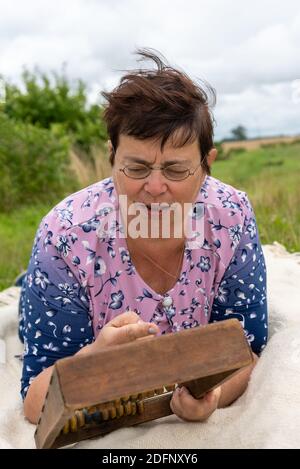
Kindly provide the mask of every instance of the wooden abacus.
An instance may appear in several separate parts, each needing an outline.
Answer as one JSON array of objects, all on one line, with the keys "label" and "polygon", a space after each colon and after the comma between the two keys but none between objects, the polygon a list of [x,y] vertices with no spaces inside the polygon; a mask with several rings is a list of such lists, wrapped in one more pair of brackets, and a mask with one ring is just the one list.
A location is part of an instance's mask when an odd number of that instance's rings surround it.
[{"label": "wooden abacus", "polygon": [[42,411],[36,428],[35,439],[37,448],[56,448],[74,443],[81,440],[105,434],[122,427],[134,425],[167,416],[171,414],[170,401],[176,385],[185,385],[195,398],[199,398],[228,379],[234,374],[252,363],[253,357],[242,327],[236,318],[161,336],[146,340],[139,340],[126,344],[107,347],[91,356],[81,355],[58,360],[55,365]]}]

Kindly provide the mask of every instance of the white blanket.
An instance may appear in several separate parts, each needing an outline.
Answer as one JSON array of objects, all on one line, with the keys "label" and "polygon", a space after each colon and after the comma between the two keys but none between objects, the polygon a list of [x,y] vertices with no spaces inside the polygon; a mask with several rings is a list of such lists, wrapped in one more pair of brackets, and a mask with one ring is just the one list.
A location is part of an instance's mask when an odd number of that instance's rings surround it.
[{"label": "white blanket", "polygon": [[[289,254],[280,244],[264,246],[268,272],[268,291],[270,326],[270,339],[252,375],[246,392],[230,407],[217,410],[206,423],[185,423],[174,415],[135,427],[120,429],[106,436],[80,442],[74,448],[147,448],[163,449],[182,448],[300,448],[300,254]],[[0,294],[0,380],[1,386],[0,409],[0,448],[35,448],[33,436],[35,427],[25,420],[22,413],[22,405],[19,393],[19,382],[21,370],[21,362],[14,356],[22,352],[22,347],[17,337],[17,313],[18,289],[13,287],[6,295]]]}]

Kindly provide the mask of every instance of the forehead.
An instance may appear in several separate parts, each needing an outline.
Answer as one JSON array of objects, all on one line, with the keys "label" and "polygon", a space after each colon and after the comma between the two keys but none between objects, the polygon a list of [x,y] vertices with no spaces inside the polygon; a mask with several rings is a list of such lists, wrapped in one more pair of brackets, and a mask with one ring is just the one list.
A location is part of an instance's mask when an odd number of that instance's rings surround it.
[{"label": "forehead", "polygon": [[127,161],[140,159],[146,161],[167,161],[171,160],[175,162],[179,161],[180,162],[184,161],[189,162],[198,161],[200,154],[197,140],[191,143],[188,143],[181,147],[174,146],[171,141],[166,142],[162,152],[160,146],[160,141],[156,141],[152,139],[142,140],[127,135],[121,134],[119,138],[118,152],[124,161],[125,158]]}]

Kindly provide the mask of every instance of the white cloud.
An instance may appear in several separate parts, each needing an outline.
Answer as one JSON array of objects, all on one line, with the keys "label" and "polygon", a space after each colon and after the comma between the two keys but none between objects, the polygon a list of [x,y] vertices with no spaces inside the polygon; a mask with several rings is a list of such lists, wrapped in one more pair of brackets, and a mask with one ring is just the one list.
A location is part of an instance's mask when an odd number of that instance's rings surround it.
[{"label": "white cloud", "polygon": [[[293,97],[294,89],[290,83],[283,82],[269,85],[262,85],[250,87],[238,94],[226,94],[221,96],[215,113],[217,123],[216,132],[216,136],[219,137],[230,134],[231,129],[238,123],[244,125],[248,130],[249,137],[259,136],[260,137],[274,134],[274,128],[276,134],[300,134],[300,106]],[[228,118],[228,112],[230,117]]]},{"label": "white cloud", "polygon": [[249,127],[250,133],[300,133],[300,105],[291,99],[291,83],[300,78],[299,46],[300,42],[300,8],[298,0],[286,0],[284,4],[278,0],[239,2],[235,0],[185,0],[175,0],[171,2],[164,0],[49,0],[13,0],[9,2],[0,0],[0,74],[14,80],[19,80],[23,65],[32,68],[37,64],[43,71],[60,70],[63,63],[67,63],[67,73],[72,78],[81,78],[89,84],[90,97],[95,99],[102,88],[109,89],[117,84],[120,74],[117,70],[136,66],[135,58],[132,53],[136,47],[152,47],[161,51],[171,63],[184,69],[194,78],[198,77],[207,80],[216,88],[218,99],[216,114],[218,125],[216,131],[217,136],[228,135],[229,129],[241,123]]}]

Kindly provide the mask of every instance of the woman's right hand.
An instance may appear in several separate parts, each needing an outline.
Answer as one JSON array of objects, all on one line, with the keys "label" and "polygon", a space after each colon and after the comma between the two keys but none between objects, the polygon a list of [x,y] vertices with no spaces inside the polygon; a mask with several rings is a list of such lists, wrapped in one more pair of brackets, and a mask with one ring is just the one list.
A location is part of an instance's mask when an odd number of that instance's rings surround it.
[{"label": "woman's right hand", "polygon": [[90,350],[94,352],[103,348],[103,347],[120,344],[131,342],[138,339],[145,338],[149,338],[154,336],[161,331],[156,324],[143,321],[134,311],[128,311],[117,316],[105,325],[97,337],[94,343],[89,346]]},{"label": "woman's right hand", "polygon": [[[93,343],[82,348],[76,355],[91,354],[101,350],[104,347],[129,342],[140,339],[146,340],[148,338],[154,337],[159,331],[159,327],[155,324],[142,321],[138,315],[132,311],[128,311],[116,317],[105,325]],[[31,422],[36,424],[38,420],[44,401],[49,385],[54,366],[52,365],[41,372],[32,382],[30,386],[24,402],[24,412],[27,419]]]}]

